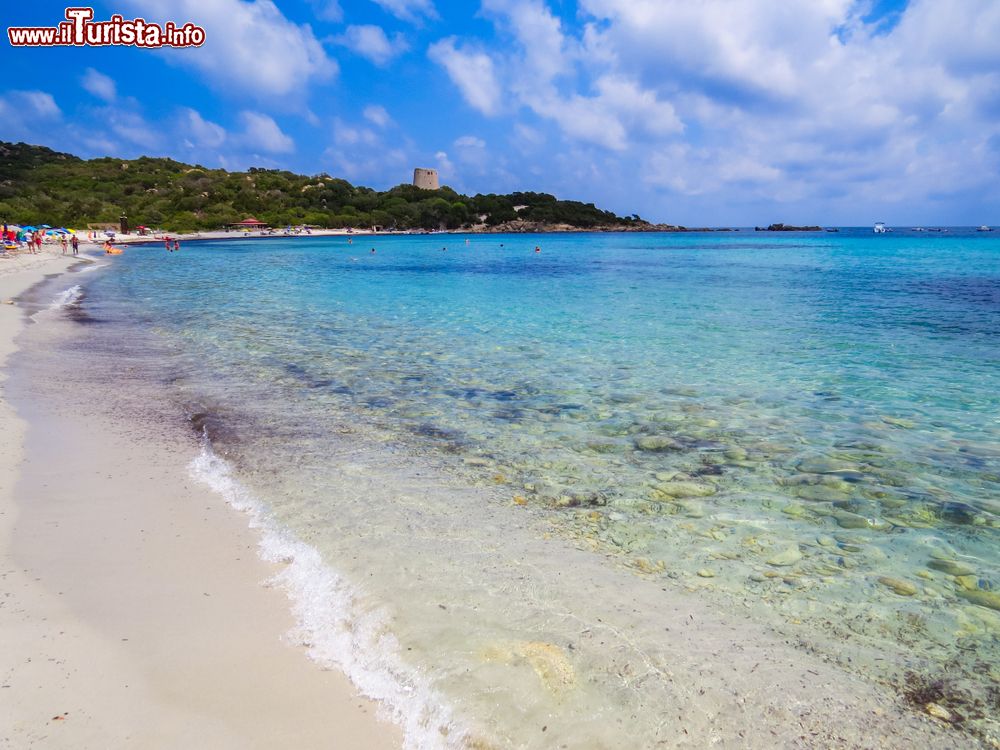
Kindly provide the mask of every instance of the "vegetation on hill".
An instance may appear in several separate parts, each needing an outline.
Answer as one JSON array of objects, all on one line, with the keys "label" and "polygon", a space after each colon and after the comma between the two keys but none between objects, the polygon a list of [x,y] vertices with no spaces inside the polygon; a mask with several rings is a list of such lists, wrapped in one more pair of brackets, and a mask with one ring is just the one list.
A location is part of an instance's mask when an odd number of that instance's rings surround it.
[{"label": "vegetation on hill", "polygon": [[166,158],[143,157],[129,161],[115,158],[82,159],[39,146],[0,142],[0,219],[17,223],[75,227],[95,223],[114,223],[124,211],[132,226],[143,225],[176,231],[217,228],[252,216],[273,226],[306,224],[324,227],[368,227],[376,225],[389,229],[453,229],[480,223],[495,226],[515,219],[585,228],[604,226],[628,228],[645,223],[636,215],[624,218],[582,202],[562,201],[543,193],[464,196],[447,187],[430,192],[405,184],[381,192],[324,174],[308,177],[281,170],[253,168],[241,173],[189,165]]}]

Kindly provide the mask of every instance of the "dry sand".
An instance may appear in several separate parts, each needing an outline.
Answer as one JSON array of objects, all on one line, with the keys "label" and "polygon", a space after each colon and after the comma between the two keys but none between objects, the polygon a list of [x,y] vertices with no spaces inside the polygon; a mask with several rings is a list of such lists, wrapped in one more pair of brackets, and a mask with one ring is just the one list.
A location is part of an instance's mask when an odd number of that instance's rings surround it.
[{"label": "dry sand", "polygon": [[[5,399],[0,404],[0,643],[0,748],[393,748],[402,745],[399,730],[377,718],[375,706],[360,697],[342,674],[321,669],[281,638],[293,625],[284,593],[261,585],[275,570],[256,557],[256,539],[243,518],[210,492],[185,480],[188,455],[177,448],[153,451],[79,415],[52,412],[46,404],[26,404],[27,424]],[[40,255],[0,260],[0,302],[13,298],[51,273],[65,271],[75,260],[45,251]],[[0,305],[0,368],[5,364],[26,321],[18,305]]]}]

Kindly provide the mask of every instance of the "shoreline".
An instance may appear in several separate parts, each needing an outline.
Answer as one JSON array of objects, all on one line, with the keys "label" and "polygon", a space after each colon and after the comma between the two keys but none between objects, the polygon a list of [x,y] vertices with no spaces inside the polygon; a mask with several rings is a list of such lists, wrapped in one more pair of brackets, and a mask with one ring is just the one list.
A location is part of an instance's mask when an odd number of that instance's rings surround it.
[{"label": "shoreline", "polygon": [[[255,720],[274,730],[262,714],[270,708],[287,724],[302,701],[274,705],[268,689],[249,690],[261,703],[213,700],[223,671],[231,690],[246,690],[248,679],[234,686],[227,670],[217,669],[218,649],[205,647],[203,623],[215,623],[208,631],[220,630],[219,620],[190,615],[219,607],[228,585],[215,579],[216,568],[226,568],[249,598],[236,598],[252,615],[239,618],[241,627],[261,611],[247,604],[253,591],[272,600],[273,637],[291,628],[289,606],[279,589],[263,590],[255,583],[281,569],[258,560],[259,535],[240,514],[221,508],[217,495],[182,481],[195,444],[191,433],[151,446],[146,430],[115,413],[99,417],[100,403],[83,403],[84,390],[33,378],[41,393],[68,390],[76,399],[61,399],[59,414],[45,413],[46,398],[28,402],[28,455],[32,459],[18,487],[33,486],[42,502],[23,509],[18,562],[31,556],[38,581],[19,580],[25,587],[46,588],[54,607],[69,603],[68,614],[52,609],[53,629],[33,636],[44,648],[30,670],[50,661],[49,681],[77,680],[66,692],[71,697],[87,692],[103,695],[117,719],[118,736],[141,737],[144,747],[174,747],[193,738],[182,733],[193,721],[203,728],[211,747],[254,747],[229,732],[252,732]],[[787,641],[671,588],[673,595],[640,623],[610,620],[608,628],[661,630],[665,623],[675,635],[660,658],[671,680],[678,677],[669,704],[689,721],[677,745],[694,747],[712,737],[774,739],[774,746],[798,747],[795,736],[854,746],[900,747],[934,741],[938,747],[964,747],[969,738],[949,733],[932,720],[904,710],[884,691],[802,651],[785,651]],[[524,529],[491,554],[491,559],[546,560],[546,572],[537,582],[560,583],[550,593],[554,601],[565,587],[567,606],[585,592],[575,582],[559,580],[562,568],[592,573],[586,594],[612,602],[623,572],[597,566],[592,552],[568,550],[554,556],[551,544]],[[59,648],[65,639],[61,630],[86,643],[88,658],[131,684],[128,690],[91,683]],[[46,719],[46,747],[64,735],[65,747],[89,746],[80,733],[70,736],[71,720],[83,716],[86,731],[109,731],[96,724],[88,704],[80,711],[64,707]],[[135,565],[118,577],[127,596],[94,583],[95,570],[76,557],[43,559],[36,550],[41,546],[95,560],[98,571]],[[256,639],[248,649],[241,638],[231,638],[238,653],[253,656],[253,663],[240,665],[251,672],[269,664]],[[330,675],[305,658],[305,649],[273,648],[301,666],[297,671]],[[300,713],[296,728],[316,730],[317,717],[330,713],[329,703]],[[165,621],[179,639],[180,651],[160,642]],[[345,740],[341,729],[335,738],[349,747],[381,747],[373,742]],[[374,462],[365,484],[381,483]],[[178,556],[175,533],[184,533],[183,554]],[[503,521],[509,510],[493,508],[494,520]],[[293,747],[319,747],[297,737]],[[145,499],[148,513],[135,508],[135,499]],[[132,612],[137,599],[149,612]],[[178,666],[178,653],[194,662]],[[122,543],[109,552],[107,539]],[[262,571],[253,581],[249,569]],[[297,681],[291,691],[305,691]],[[256,728],[253,738],[265,739]]]},{"label": "shoreline", "polygon": [[[193,441],[164,445],[140,444],[111,419],[98,419],[43,398],[11,403],[11,362],[28,326],[23,299],[30,288],[88,258],[47,253],[0,276],[1,299],[22,296],[22,303],[0,310],[0,364],[3,386],[0,422],[9,446],[0,460],[0,553],[3,593],[0,620],[5,646],[1,660],[5,709],[0,720],[0,745],[15,747],[148,747],[209,746],[214,748],[333,747],[399,748],[402,742],[399,729],[377,718],[377,706],[362,697],[341,672],[319,668],[286,636],[295,625],[283,590],[260,585],[282,567],[261,561],[257,554],[258,536],[243,516],[186,475]],[[67,383],[45,383],[41,377],[29,379],[41,389],[65,389]]]}]

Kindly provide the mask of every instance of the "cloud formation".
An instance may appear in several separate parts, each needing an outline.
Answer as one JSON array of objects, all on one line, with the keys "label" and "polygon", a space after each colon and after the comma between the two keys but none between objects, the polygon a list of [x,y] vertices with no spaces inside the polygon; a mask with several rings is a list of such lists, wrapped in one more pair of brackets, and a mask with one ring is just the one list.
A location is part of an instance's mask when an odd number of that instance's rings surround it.
[{"label": "cloud formation", "polygon": [[262,113],[250,111],[243,111],[239,116],[244,128],[239,140],[245,145],[250,148],[273,154],[286,153],[293,151],[295,147],[294,141],[284,133],[272,118]]},{"label": "cloud formation", "polygon": [[[543,0],[482,0],[482,12],[502,41],[485,46],[475,37],[450,37],[431,47],[431,58],[445,70],[466,103],[486,116],[514,116],[518,147],[532,149],[540,120],[556,126],[566,147],[598,173],[620,172],[624,181],[678,197],[688,206],[713,196],[734,195],[747,205],[786,204],[794,212],[805,206],[830,205],[841,211],[864,200],[877,204],[958,200],[962,195],[988,189],[1000,169],[1000,5],[990,0],[913,0],[891,17],[870,18],[873,4],[865,0],[702,0],[579,0],[575,22],[566,22]],[[569,185],[580,167],[559,175]]]},{"label": "cloud formation", "polygon": [[475,109],[486,115],[496,114],[500,108],[501,89],[495,72],[493,59],[484,52],[475,50],[456,47],[456,41],[453,37],[442,40],[431,46],[428,53],[430,58],[444,68],[453,82],[458,87],[467,103]]},{"label": "cloud formation", "polygon": [[152,20],[183,18],[196,18],[206,31],[207,43],[198,49],[173,50],[168,59],[196,69],[218,89],[262,98],[300,93],[313,81],[328,79],[337,71],[336,63],[328,56],[308,25],[298,25],[286,18],[272,0],[211,0],[121,0],[124,5]]},{"label": "cloud formation", "polygon": [[341,34],[334,41],[379,66],[385,66],[395,58],[407,50],[408,46],[402,34],[395,34],[391,40],[380,26],[372,25],[351,25]]},{"label": "cloud formation", "polygon": [[81,83],[84,89],[93,95],[106,102],[113,102],[116,98],[117,94],[115,82],[109,77],[92,68],[87,67],[82,78]]},{"label": "cloud formation", "polygon": [[438,18],[438,14],[432,0],[371,0],[376,4],[399,19],[411,22],[417,22],[423,18],[434,19]]}]

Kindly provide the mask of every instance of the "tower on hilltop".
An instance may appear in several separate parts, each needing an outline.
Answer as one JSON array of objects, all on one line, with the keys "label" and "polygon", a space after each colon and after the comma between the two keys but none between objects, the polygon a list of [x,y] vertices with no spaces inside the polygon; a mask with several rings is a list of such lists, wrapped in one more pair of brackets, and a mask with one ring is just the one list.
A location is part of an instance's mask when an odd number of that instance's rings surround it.
[{"label": "tower on hilltop", "polygon": [[413,185],[419,188],[429,190],[439,190],[439,179],[437,170],[425,168],[414,168]]}]

